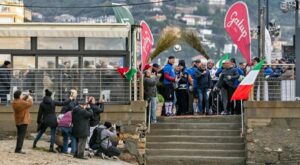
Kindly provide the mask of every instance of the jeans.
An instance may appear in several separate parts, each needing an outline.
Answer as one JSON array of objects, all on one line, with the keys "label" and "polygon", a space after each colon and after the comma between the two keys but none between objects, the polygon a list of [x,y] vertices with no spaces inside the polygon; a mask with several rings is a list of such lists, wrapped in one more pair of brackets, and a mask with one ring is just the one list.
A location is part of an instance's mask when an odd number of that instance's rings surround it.
[{"label": "jeans", "polygon": [[16,145],[15,152],[21,152],[23,145],[23,144],[25,137],[27,129],[28,124],[27,126],[27,124],[22,124],[24,125],[16,125],[17,129],[17,140]]},{"label": "jeans", "polygon": [[[42,126],[36,137],[34,141],[35,141],[36,144],[45,132],[48,127],[46,126]],[[51,135],[50,146],[54,147],[53,146],[55,142],[56,128],[57,127],[51,127]]]},{"label": "jeans", "polygon": [[62,152],[65,153],[67,153],[68,149],[68,145],[69,139],[70,137],[71,143],[71,153],[73,153],[73,155],[76,151],[76,138],[71,134],[72,129],[67,127],[60,127],[62,133],[63,139],[63,148]]},{"label": "jeans", "polygon": [[156,116],[157,102],[157,97],[151,97],[149,101],[151,103],[149,103],[151,107],[150,114],[151,112],[150,121],[151,123],[156,122]]},{"label": "jeans", "polygon": [[207,96],[208,89],[197,89],[198,95],[198,112],[201,112],[199,113],[203,112],[203,100],[205,104],[205,108],[207,112],[209,109],[209,105],[208,94]]},{"label": "jeans", "polygon": [[78,138],[77,141],[77,147],[74,157],[79,158],[84,158],[85,144],[86,146],[87,137],[85,138]]}]

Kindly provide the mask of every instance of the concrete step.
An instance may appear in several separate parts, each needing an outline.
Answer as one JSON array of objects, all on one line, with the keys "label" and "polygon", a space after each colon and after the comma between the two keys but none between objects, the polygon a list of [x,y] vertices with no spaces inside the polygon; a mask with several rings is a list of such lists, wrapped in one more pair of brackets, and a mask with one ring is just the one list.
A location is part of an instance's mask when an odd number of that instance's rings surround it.
[{"label": "concrete step", "polygon": [[158,122],[169,123],[239,123],[241,122],[241,118],[240,115],[233,115],[231,116],[184,116],[166,117],[159,117],[157,118]]},{"label": "concrete step", "polygon": [[158,123],[156,124],[152,124],[151,127],[152,130],[157,129],[218,129],[229,130],[236,129],[236,130],[240,129],[241,125],[240,123]]},{"label": "concrete step", "polygon": [[245,151],[243,150],[208,150],[196,149],[192,148],[188,150],[186,149],[146,149],[146,155],[149,156],[190,156],[199,156],[199,155],[203,156],[207,156],[226,157],[244,157],[245,155]]},{"label": "concrete step", "polygon": [[154,136],[150,135],[146,137],[147,142],[190,142],[209,143],[243,143],[244,141],[244,139],[239,137],[240,136]]},{"label": "concrete step", "polygon": [[186,142],[163,142],[165,143],[157,142],[147,142],[146,144],[146,148],[149,149],[189,149],[193,148],[197,149],[201,149],[206,150],[204,149],[219,150],[244,150],[245,148],[245,144],[243,143],[204,143]]},{"label": "concrete step", "polygon": [[149,135],[186,135],[203,136],[238,136],[240,135],[240,131],[239,129],[233,130],[214,129],[154,129],[152,130],[151,130]]},{"label": "concrete step", "polygon": [[146,165],[209,165],[207,164],[216,165],[241,165],[245,164],[245,158],[243,157],[216,157],[210,156],[212,157],[202,156],[146,156]]}]

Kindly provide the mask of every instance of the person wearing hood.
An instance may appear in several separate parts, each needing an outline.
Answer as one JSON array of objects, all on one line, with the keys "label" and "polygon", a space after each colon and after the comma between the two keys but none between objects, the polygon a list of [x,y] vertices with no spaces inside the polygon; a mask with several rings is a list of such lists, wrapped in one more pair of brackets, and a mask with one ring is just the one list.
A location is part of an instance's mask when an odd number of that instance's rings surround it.
[{"label": "person wearing hood", "polygon": [[51,138],[49,152],[55,152],[54,150],[55,136],[57,124],[58,124],[57,121],[55,110],[56,106],[61,106],[69,104],[72,99],[70,96],[70,99],[64,102],[59,102],[52,100],[51,95],[52,97],[52,92],[47,89],[45,91],[45,96],[40,104],[37,119],[38,129],[38,133],[33,143],[33,148],[36,148],[37,143],[42,136],[45,132],[48,127],[52,128],[51,129]]}]

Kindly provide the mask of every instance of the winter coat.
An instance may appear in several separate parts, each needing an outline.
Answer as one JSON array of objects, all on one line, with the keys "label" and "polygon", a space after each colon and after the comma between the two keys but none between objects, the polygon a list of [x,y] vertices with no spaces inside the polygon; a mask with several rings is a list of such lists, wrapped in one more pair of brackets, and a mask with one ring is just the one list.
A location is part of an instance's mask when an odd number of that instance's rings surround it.
[{"label": "winter coat", "polygon": [[144,96],[145,100],[146,100],[152,97],[156,97],[157,93],[157,87],[159,80],[157,77],[152,77],[154,78],[148,77],[145,76],[144,79]]},{"label": "winter coat", "polygon": [[104,111],[104,107],[102,103],[98,104],[90,104],[90,106],[93,112],[93,115],[90,120],[90,126],[92,127],[97,126],[100,122],[100,113],[103,113]]},{"label": "winter coat", "polygon": [[77,100],[70,100],[70,101],[67,105],[63,106],[60,113],[63,114],[64,114],[69,111],[73,110],[75,107],[79,105]]},{"label": "winter coat", "polygon": [[72,101],[70,100],[69,100],[65,102],[57,102],[53,100],[52,99],[51,97],[47,96],[45,96],[40,104],[39,110],[38,112],[37,123],[39,124],[43,124],[44,126],[51,127],[56,127],[57,125],[57,119],[55,111],[55,107],[57,106],[61,106],[69,104]]},{"label": "winter coat", "polygon": [[197,89],[206,89],[211,88],[212,84],[211,75],[210,77],[210,72],[207,70],[198,69],[195,74],[197,81]]},{"label": "winter coat", "polygon": [[[239,77],[240,76],[236,68],[230,67],[232,68],[223,69],[221,74],[220,77],[219,82],[218,80],[217,87],[220,88],[226,86],[233,87],[231,88],[235,88],[237,87],[235,83],[235,82]],[[230,78],[232,79],[228,79],[228,76],[232,77]]]},{"label": "winter coat", "polygon": [[16,125],[29,124],[30,124],[31,121],[30,116],[29,109],[33,104],[33,100],[31,99],[24,100],[22,99],[16,99],[12,102],[12,106],[14,111],[14,116]]},{"label": "winter coat", "polygon": [[107,149],[112,146],[112,142],[108,139],[111,137],[117,136],[116,131],[115,129],[111,131],[108,129],[103,125],[102,125],[98,127],[103,129],[103,131],[101,133],[101,139],[103,139],[103,141],[101,143],[101,147],[105,148],[106,149]]},{"label": "winter coat", "polygon": [[77,138],[87,138],[90,134],[90,124],[89,126],[90,119],[93,115],[93,111],[91,109],[85,110],[83,109],[79,106],[78,106],[74,108],[72,115],[72,121],[73,125],[72,130],[72,135]]}]

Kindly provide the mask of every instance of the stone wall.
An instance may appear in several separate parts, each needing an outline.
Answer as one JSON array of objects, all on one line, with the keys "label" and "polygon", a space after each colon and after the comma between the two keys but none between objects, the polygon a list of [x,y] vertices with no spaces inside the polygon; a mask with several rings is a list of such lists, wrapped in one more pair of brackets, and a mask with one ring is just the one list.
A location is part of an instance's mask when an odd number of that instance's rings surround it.
[{"label": "stone wall", "polygon": [[300,164],[300,102],[245,102],[245,118],[246,130],[245,137],[246,147],[247,165],[269,165],[273,164],[290,165],[296,165]]},{"label": "stone wall", "polygon": [[[105,105],[105,112],[101,114],[101,121],[110,121],[115,123],[119,123],[124,127],[135,125],[138,123],[142,123],[145,122],[145,109],[146,103],[142,101],[141,101],[130,102],[132,103],[129,105]],[[0,134],[7,133],[15,132],[16,130],[13,115],[13,111],[10,105],[0,105],[0,128],[1,132]],[[36,130],[36,122],[38,109],[38,105],[34,105],[30,110],[30,113],[32,121],[28,128],[29,132],[35,132]],[[61,107],[57,107],[56,110],[59,114]]]}]

